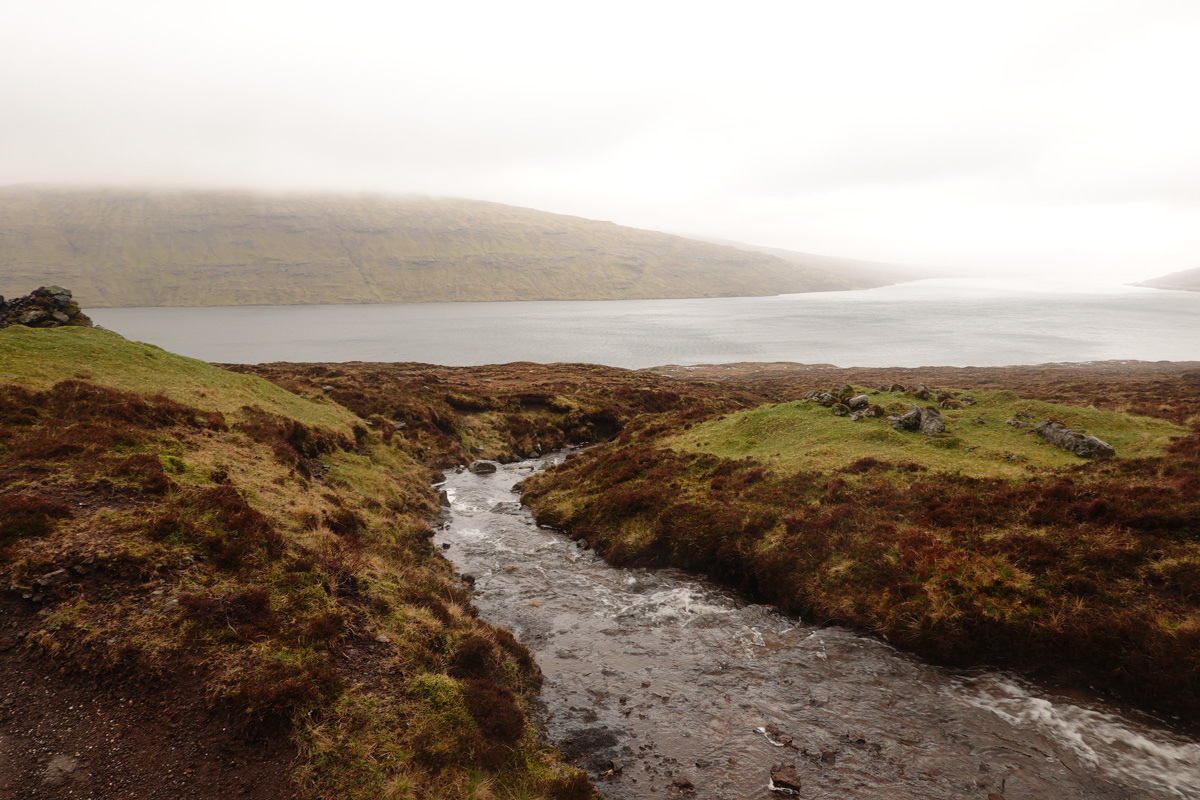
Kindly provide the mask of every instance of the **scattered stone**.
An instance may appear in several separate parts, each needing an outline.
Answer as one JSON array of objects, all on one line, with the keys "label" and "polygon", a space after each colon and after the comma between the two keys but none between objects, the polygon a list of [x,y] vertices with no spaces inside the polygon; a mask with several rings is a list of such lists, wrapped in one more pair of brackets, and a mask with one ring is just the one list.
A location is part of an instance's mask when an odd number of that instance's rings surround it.
[{"label": "scattered stone", "polygon": [[855,391],[849,384],[845,384],[840,387],[837,394],[839,399],[849,397],[854,395]]},{"label": "scattered stone", "polygon": [[1087,435],[1085,431],[1068,429],[1063,424],[1049,420],[1045,420],[1036,426],[1037,433],[1046,441],[1057,446],[1070,451],[1083,458],[1106,458],[1115,456],[1115,450],[1112,446],[1096,437]]},{"label": "scattered stone", "polygon": [[850,415],[850,410],[844,403],[838,403],[832,406],[832,412],[834,416],[845,417]]},{"label": "scattered stone", "polygon": [[870,402],[868,395],[862,394],[850,398],[844,403],[852,410],[860,410],[867,407]]},{"label": "scattered stone", "polygon": [[895,393],[897,392],[902,393],[907,391],[903,385],[898,383],[893,383],[888,391]]},{"label": "scattered stone", "polygon": [[773,792],[789,795],[797,795],[801,789],[800,779],[794,766],[783,764],[777,764],[771,768],[769,789]]},{"label": "scattered stone", "polygon": [[881,406],[875,405],[869,405],[863,412],[866,417],[879,418],[885,416],[885,411]]},{"label": "scattered stone", "polygon": [[483,460],[479,460],[471,463],[468,467],[469,471],[479,475],[496,473],[497,467],[495,462]]},{"label": "scattered stone", "polygon": [[985,420],[981,417],[977,416],[972,419],[972,422],[975,424],[981,425],[985,424]]},{"label": "scattered stone", "polygon": [[450,497],[445,489],[438,490],[439,504],[444,507],[451,507]]},{"label": "scattered stone", "polygon": [[404,421],[395,421],[391,424],[395,430],[402,430],[407,428],[407,423]]},{"label": "scattered stone", "polygon": [[945,400],[939,401],[939,406],[944,409],[948,409],[959,410],[965,408],[966,406],[963,402],[953,399],[949,399]]},{"label": "scattered stone", "polygon": [[919,389],[912,394],[917,399],[925,401],[929,400],[931,396],[929,391],[925,389]]},{"label": "scattered stone", "polygon": [[1018,429],[1024,428],[1028,428],[1033,427],[1032,423],[1027,422],[1015,419],[1008,419],[1005,424]]},{"label": "scattered stone", "polygon": [[460,579],[462,583],[468,586],[474,586],[476,582],[476,579],[474,575],[470,573],[461,573]]},{"label": "scattered stone", "polygon": [[682,793],[693,793],[696,791],[695,787],[688,779],[681,777],[673,779],[672,787],[676,790]]},{"label": "scattered stone", "polygon": [[441,549],[446,550],[450,549],[451,545],[451,544],[447,542],[443,542],[441,546]]},{"label": "scattered stone", "polygon": [[863,419],[864,415],[858,412],[854,412],[849,415],[849,420],[853,422],[857,422]]}]

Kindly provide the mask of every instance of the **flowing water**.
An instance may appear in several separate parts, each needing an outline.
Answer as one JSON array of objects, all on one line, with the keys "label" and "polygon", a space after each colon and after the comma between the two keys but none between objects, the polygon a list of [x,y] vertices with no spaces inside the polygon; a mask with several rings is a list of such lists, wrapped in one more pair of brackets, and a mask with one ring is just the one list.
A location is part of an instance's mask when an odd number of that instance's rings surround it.
[{"label": "flowing water", "polygon": [[586,768],[606,795],[613,798],[774,798],[769,779],[776,765],[792,766],[801,783],[801,798],[1003,798],[1007,800],[1136,800],[1142,798],[1200,798],[1200,743],[1163,726],[1042,692],[1004,674],[955,672],[927,665],[878,641],[835,628],[821,628],[741,600],[721,588],[674,570],[615,569],[559,533],[538,527],[514,493],[514,484],[559,456],[501,466],[494,475],[449,472],[443,486],[451,500],[450,517],[434,539],[458,570],[475,577],[475,601],[485,619],[509,629],[532,651],[545,676],[538,715],[548,738]]}]

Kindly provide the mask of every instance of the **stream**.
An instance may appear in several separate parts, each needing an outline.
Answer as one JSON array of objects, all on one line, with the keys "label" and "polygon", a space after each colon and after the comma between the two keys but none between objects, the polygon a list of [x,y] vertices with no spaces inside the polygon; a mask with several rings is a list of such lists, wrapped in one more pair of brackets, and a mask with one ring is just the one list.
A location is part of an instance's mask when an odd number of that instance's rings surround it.
[{"label": "stream", "polygon": [[450,515],[434,541],[459,572],[474,576],[474,601],[485,620],[508,629],[531,651],[546,677],[535,716],[548,741],[564,750],[609,798],[670,798],[753,800],[784,797],[770,788],[773,768],[790,768],[801,798],[978,798],[982,800],[1139,800],[1143,798],[1200,798],[1200,743],[1151,720],[1137,719],[1097,703],[1056,696],[1004,673],[952,671],[929,665],[873,639],[838,628],[815,626],[738,598],[725,589],[676,570],[616,569],[558,532],[538,527],[512,487],[520,480],[563,456],[500,465],[494,474],[449,471],[441,487],[451,499]]}]

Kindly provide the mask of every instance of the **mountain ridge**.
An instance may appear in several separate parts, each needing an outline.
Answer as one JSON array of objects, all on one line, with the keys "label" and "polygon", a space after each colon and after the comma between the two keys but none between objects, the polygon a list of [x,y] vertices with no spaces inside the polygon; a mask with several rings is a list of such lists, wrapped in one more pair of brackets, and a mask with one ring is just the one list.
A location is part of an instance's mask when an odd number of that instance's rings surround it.
[{"label": "mountain ridge", "polygon": [[634,299],[764,295],[868,288],[892,282],[876,275],[797,264],[772,255],[603,222],[475,200],[375,195],[265,194],[228,190],[70,189],[28,186],[0,188],[0,294],[22,294],[45,282],[71,286],[82,304],[91,307],[263,305],[589,299]]}]

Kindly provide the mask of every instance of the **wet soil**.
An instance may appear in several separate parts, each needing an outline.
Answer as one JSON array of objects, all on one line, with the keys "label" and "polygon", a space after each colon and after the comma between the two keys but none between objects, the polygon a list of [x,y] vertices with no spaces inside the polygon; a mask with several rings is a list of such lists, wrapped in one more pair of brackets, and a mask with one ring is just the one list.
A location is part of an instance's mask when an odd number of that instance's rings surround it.
[{"label": "wet soil", "polygon": [[[0,653],[0,800],[57,800],[61,798],[94,798],[98,800],[175,800],[179,798],[236,798],[278,800],[297,796],[290,780],[296,753],[282,737],[253,737],[233,724],[229,716],[207,706],[200,682],[187,675],[165,678],[111,674],[101,677],[81,672],[63,672],[47,659],[30,657],[11,647]],[[11,619],[13,609],[6,606],[3,620]]]}]

